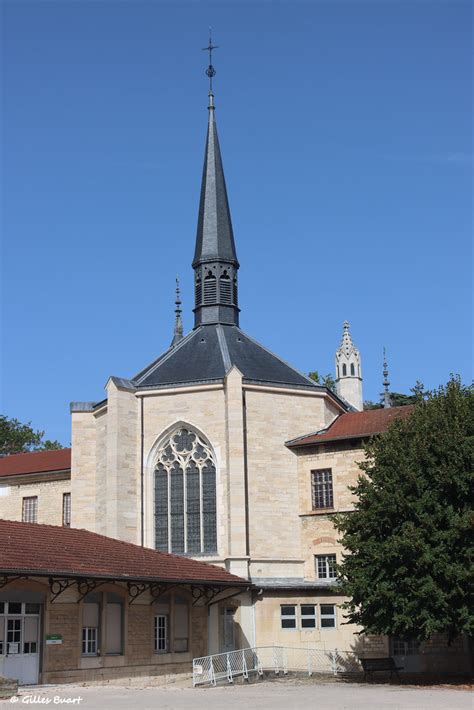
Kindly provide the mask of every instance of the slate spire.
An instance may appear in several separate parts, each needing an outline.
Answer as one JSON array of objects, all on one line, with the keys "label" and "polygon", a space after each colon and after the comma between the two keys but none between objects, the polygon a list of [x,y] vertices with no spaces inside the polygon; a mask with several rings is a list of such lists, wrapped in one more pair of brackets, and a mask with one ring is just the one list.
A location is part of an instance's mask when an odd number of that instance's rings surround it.
[{"label": "slate spire", "polygon": [[180,294],[179,281],[176,277],[176,287],[175,310],[175,323],[173,337],[171,344],[171,347],[175,346],[183,337],[183,326],[181,314],[182,314]]},{"label": "slate spire", "polygon": [[[230,211],[215,118],[214,93],[210,82],[208,113],[208,127],[202,178],[195,252],[192,266],[195,273],[195,326],[213,323],[238,325],[239,311],[237,300],[237,271],[239,267],[236,253]],[[206,72],[211,82],[215,72],[211,62]],[[211,53],[214,48],[211,39],[207,50]]]}]

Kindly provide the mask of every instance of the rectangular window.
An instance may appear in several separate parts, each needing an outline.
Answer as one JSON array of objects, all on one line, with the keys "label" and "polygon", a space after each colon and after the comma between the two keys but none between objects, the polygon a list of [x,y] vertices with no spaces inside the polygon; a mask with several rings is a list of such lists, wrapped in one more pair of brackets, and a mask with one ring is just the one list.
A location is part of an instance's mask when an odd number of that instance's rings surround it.
[{"label": "rectangular window", "polygon": [[336,578],[336,554],[329,554],[327,555],[319,555],[315,557],[316,563],[316,571],[318,579],[332,579]]},{"label": "rectangular window", "polygon": [[332,470],[330,469],[311,470],[312,498],[312,509],[324,509],[333,508],[334,504],[333,497],[333,491]]},{"label": "rectangular window", "polygon": [[71,493],[64,493],[63,496],[62,522],[63,526],[70,527],[71,523]]},{"label": "rectangular window", "polygon": [[301,621],[301,628],[304,629],[316,628],[316,605],[300,605]]},{"label": "rectangular window", "polygon": [[297,626],[296,621],[296,605],[281,605],[281,629],[296,629]]},{"label": "rectangular window", "polygon": [[97,643],[98,629],[95,627],[83,627],[82,632],[82,655],[97,655]]},{"label": "rectangular window", "polygon": [[413,639],[403,639],[399,637],[392,637],[392,654],[395,656],[400,656],[417,655],[419,652],[419,642]]},{"label": "rectangular window", "polygon": [[85,602],[83,605],[83,618],[82,641],[82,655],[97,655],[98,651],[99,624],[100,612],[100,604],[96,602]]},{"label": "rectangular window", "polygon": [[333,604],[320,604],[320,624],[321,628],[336,628],[336,606]]},{"label": "rectangular window", "polygon": [[167,652],[168,648],[168,616],[163,614],[159,614],[155,616],[155,645],[154,643],[155,652],[162,653]]},{"label": "rectangular window", "polygon": [[38,496],[32,496],[30,497],[24,497],[22,505],[22,522],[31,523],[37,523],[38,505]]}]

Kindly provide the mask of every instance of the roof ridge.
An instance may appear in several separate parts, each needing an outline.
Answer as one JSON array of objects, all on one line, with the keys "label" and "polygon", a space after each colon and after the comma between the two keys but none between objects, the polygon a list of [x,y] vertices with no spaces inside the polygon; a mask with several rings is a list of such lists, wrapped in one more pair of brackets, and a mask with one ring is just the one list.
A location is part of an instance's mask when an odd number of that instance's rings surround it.
[{"label": "roof ridge", "polygon": [[4,461],[10,459],[14,457],[28,456],[42,454],[53,455],[53,456],[59,452],[71,451],[71,447],[64,447],[60,449],[43,449],[31,451],[12,453],[14,454],[8,454],[4,456],[0,457],[0,461]]},{"label": "roof ridge", "polygon": [[165,362],[176,352],[180,350],[183,345],[190,341],[200,329],[198,328],[191,331],[179,341],[176,345],[169,348],[154,360],[147,366],[137,373],[138,374],[131,379],[138,385],[148,376],[152,374],[159,366]]},{"label": "roof ridge", "polygon": [[216,330],[224,367],[226,374],[232,366],[232,364],[223,328],[222,328],[221,324],[216,324]]}]

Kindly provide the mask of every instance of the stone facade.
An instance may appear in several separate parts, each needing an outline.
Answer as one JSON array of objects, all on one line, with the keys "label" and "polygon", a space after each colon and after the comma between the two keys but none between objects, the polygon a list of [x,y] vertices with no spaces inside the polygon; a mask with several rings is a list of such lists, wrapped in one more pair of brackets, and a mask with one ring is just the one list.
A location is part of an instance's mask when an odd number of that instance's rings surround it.
[{"label": "stone facade", "polygon": [[23,498],[36,496],[38,500],[38,523],[57,525],[63,525],[63,494],[71,492],[71,484],[69,472],[62,474],[51,474],[39,476],[13,476],[0,478],[0,518],[10,520],[22,521],[22,512]]}]

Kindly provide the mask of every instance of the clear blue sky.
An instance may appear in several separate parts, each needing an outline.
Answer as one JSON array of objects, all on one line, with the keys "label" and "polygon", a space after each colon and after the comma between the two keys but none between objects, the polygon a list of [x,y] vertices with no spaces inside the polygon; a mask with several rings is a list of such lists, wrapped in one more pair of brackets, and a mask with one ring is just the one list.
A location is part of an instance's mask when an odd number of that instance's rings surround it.
[{"label": "clear blue sky", "polygon": [[207,117],[206,53],[208,26],[214,27],[217,119],[240,264],[241,327],[302,371],[334,372],[333,357],[347,318],[362,356],[365,399],[379,399],[383,344],[388,348],[392,390],[407,392],[418,378],[432,389],[455,372],[469,380],[471,361],[471,1],[461,1],[153,2],[2,0],[2,63],[3,319],[2,412],[46,430],[47,436],[70,443],[69,400],[102,400],[108,375],[131,376],[170,345],[173,323],[174,278],[178,273],[182,282],[185,329],[192,329],[192,261]]}]

